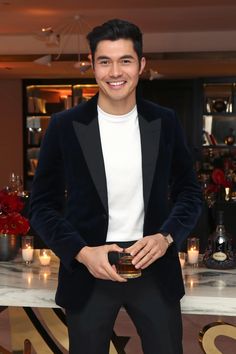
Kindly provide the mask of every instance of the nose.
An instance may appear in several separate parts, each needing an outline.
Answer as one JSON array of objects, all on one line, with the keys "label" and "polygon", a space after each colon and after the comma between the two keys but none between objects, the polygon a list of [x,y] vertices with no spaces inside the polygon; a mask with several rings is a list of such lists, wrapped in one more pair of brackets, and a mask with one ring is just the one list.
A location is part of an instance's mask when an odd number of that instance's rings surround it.
[{"label": "nose", "polygon": [[110,76],[115,77],[119,77],[121,74],[121,68],[119,64],[120,63],[113,62],[110,69]]}]

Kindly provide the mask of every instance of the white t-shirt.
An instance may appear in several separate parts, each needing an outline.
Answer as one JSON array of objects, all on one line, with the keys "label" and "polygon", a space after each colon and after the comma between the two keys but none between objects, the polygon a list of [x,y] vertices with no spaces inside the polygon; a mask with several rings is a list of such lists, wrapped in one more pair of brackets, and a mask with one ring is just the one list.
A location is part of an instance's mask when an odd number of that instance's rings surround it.
[{"label": "white t-shirt", "polygon": [[105,168],[107,184],[108,196],[109,220],[107,238],[106,242],[121,241],[130,241],[137,240],[143,237],[144,209],[143,192],[142,165],[141,146],[139,125],[137,113],[137,107],[135,106],[132,111],[124,115],[111,115],[105,112],[98,106],[98,118]]}]

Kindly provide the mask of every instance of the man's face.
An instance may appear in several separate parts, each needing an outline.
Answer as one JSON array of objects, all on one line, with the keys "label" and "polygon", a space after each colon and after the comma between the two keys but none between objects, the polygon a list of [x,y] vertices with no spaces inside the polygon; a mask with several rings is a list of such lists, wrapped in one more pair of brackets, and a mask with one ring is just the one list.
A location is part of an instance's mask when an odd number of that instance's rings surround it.
[{"label": "man's face", "polygon": [[143,70],[145,65],[145,60],[143,57],[140,62],[133,46],[133,41],[126,39],[121,39],[114,41],[106,40],[100,41],[94,55],[94,63],[93,67],[96,80],[99,86],[99,105],[106,111],[114,114],[112,107],[115,105],[123,106],[125,110],[131,108],[135,105],[135,92],[139,77]]}]

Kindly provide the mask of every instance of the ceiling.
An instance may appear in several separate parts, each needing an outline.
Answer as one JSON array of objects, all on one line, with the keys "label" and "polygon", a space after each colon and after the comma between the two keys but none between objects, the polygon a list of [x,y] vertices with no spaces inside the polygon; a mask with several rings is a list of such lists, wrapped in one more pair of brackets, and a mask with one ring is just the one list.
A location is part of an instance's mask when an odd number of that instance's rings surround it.
[{"label": "ceiling", "polygon": [[[91,69],[82,74],[73,64],[77,61],[78,47],[76,40],[76,34],[71,30],[65,40],[60,58],[56,60],[58,53],[58,47],[47,44],[44,36],[41,31],[41,27],[51,27],[54,32],[60,32],[66,23],[73,23],[75,16],[79,16],[82,22],[80,33],[84,32],[80,39],[79,51],[83,59],[87,58],[88,50],[84,35],[93,27],[115,17],[125,19],[135,23],[140,27],[144,35],[144,51],[147,58],[147,66],[144,76],[150,78],[150,68],[154,71],[153,78],[187,78],[213,76],[236,76],[236,0],[121,0],[117,1],[99,0],[88,0],[81,2],[77,0],[39,0],[0,0],[0,79],[17,78],[65,78],[92,77]],[[48,54],[52,54],[53,61],[51,66],[36,64],[34,60]]]}]

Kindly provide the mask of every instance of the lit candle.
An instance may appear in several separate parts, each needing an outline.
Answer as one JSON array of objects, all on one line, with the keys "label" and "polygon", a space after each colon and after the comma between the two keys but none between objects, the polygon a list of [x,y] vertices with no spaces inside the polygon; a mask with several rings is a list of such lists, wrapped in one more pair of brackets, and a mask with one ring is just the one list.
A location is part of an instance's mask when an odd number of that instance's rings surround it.
[{"label": "lit candle", "polygon": [[22,257],[26,265],[27,264],[31,264],[32,260],[33,262],[34,250],[34,246],[33,248],[34,241],[34,237],[29,235],[24,235],[26,236],[22,236]]},{"label": "lit candle", "polygon": [[194,237],[192,238],[188,238],[187,240],[187,244],[188,262],[190,264],[196,264],[198,263],[199,251],[199,239]]},{"label": "lit candle", "polygon": [[39,257],[40,263],[40,264],[45,266],[50,264],[51,259],[50,252],[49,250],[41,250],[40,253]]},{"label": "lit candle", "polygon": [[188,251],[188,263],[190,264],[194,264],[198,263],[198,261],[199,251],[193,247],[189,250]]},{"label": "lit candle", "polygon": [[24,261],[28,262],[32,261],[33,257],[34,249],[30,246],[26,247],[28,248],[23,248],[22,251],[22,257]]}]

